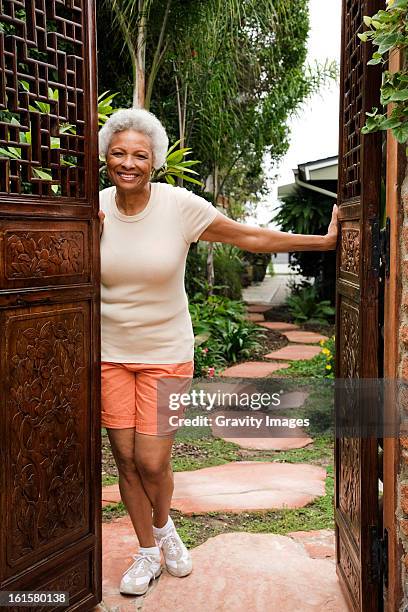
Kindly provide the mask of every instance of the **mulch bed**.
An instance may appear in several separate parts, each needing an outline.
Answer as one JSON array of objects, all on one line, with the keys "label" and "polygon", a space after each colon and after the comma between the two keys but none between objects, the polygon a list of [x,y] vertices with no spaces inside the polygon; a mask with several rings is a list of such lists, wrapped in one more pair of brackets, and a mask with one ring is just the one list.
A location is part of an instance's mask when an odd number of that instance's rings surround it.
[{"label": "mulch bed", "polygon": [[[280,306],[273,307],[262,314],[264,314],[265,321],[276,321],[288,323],[292,323],[294,322],[285,304]],[[330,323],[312,323],[307,322],[299,324],[300,330],[312,331],[331,337],[335,332],[335,325]]]},{"label": "mulch bed", "polygon": [[118,477],[118,473],[114,458],[111,449],[109,439],[107,434],[102,433],[102,475],[105,479],[108,476],[114,477]]}]

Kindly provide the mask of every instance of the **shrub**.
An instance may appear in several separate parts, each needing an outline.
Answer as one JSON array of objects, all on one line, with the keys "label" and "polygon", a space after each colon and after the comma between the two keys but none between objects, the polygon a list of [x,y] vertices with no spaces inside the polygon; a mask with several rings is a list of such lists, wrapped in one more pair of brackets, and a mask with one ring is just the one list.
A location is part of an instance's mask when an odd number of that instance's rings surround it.
[{"label": "shrub", "polygon": [[245,308],[242,302],[236,301],[217,294],[207,295],[204,285],[203,291],[195,294],[189,304],[195,338],[195,376],[211,375],[213,367],[215,372],[228,363],[233,363],[242,358],[246,358],[259,349],[260,345],[258,341],[263,335],[253,323],[245,319]]},{"label": "shrub", "polygon": [[[282,198],[280,210],[273,220],[281,226],[282,231],[306,234],[324,234],[327,230],[331,217],[333,202],[332,198],[313,192],[301,187],[297,186],[293,193]],[[291,266],[304,277],[315,279],[319,299],[327,299],[333,304],[335,300],[335,277],[336,255],[335,251],[320,252],[316,251],[306,251],[291,253]]]},{"label": "shrub", "polygon": [[215,284],[220,288],[215,292],[235,300],[240,300],[242,297],[242,292],[241,275],[244,267],[240,256],[241,252],[236,246],[222,243],[217,243],[214,247],[214,268]]},{"label": "shrub", "polygon": [[228,362],[236,362],[238,358],[246,358],[250,356],[261,348],[260,337],[266,336],[254,325],[249,326],[246,320],[238,321],[231,321],[227,319],[219,328],[219,332],[223,342],[224,355]]},{"label": "shrub", "polygon": [[295,322],[300,323],[307,321],[312,321],[318,323],[327,323],[328,318],[334,316],[335,310],[330,304],[330,300],[325,300],[319,301],[316,287],[308,285],[303,287],[294,294],[290,295],[286,300],[290,313]]}]

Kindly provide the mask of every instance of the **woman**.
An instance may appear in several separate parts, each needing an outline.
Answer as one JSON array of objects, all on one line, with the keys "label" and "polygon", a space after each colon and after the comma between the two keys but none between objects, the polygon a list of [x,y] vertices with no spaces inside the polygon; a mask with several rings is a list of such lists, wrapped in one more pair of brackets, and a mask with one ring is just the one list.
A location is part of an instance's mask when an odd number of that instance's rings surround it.
[{"label": "woman", "polygon": [[121,593],[142,594],[147,591],[150,581],[161,573],[161,552],[167,570],[176,577],[187,576],[192,570],[191,556],[179,536],[169,515],[173,484],[170,460],[174,434],[161,435],[157,414],[157,381],[163,377],[192,379],[194,363],[194,338],[184,286],[185,263],[190,244],[199,240],[229,243],[251,252],[280,252],[335,249],[337,234],[337,206],[333,207],[331,221],[326,236],[298,235],[244,225],[227,218],[204,199],[183,188],[150,182],[152,170],[163,166],[168,148],[168,139],[164,128],[156,117],[141,108],[116,111],[99,132],[100,153],[106,159],[107,171],[113,186],[100,192],[101,250],[101,314],[102,426],[106,427],[119,474],[119,488],[141,546],[133,564],[123,575],[120,586]]}]

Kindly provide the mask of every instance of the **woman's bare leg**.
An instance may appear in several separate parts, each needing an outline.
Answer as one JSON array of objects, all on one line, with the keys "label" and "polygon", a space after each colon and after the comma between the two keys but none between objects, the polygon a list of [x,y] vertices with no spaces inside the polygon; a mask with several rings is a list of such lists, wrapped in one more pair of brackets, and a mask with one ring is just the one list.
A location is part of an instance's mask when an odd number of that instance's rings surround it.
[{"label": "woman's bare leg", "polygon": [[122,500],[126,506],[141,547],[151,547],[156,545],[153,535],[152,524],[152,505],[144,487],[137,467],[135,461],[134,451],[135,443],[135,428],[118,429],[106,428],[119,474],[119,487]]},{"label": "woman's bare leg", "polygon": [[170,507],[174,486],[173,474],[170,463],[171,453],[174,437],[162,437],[143,434],[135,432],[134,441],[134,457],[136,465],[140,475],[143,487],[147,494],[153,509],[153,523],[155,527],[161,527],[166,524],[169,514]]}]

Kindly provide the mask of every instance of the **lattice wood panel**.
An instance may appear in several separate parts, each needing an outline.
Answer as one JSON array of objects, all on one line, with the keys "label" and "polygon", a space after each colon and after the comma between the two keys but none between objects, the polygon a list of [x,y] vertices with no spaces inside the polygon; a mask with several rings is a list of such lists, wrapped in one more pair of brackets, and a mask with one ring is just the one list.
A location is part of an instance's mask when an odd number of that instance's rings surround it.
[{"label": "lattice wood panel", "polygon": [[347,0],[345,12],[344,71],[344,107],[343,114],[344,118],[343,131],[343,156],[341,170],[342,175],[341,186],[343,200],[359,196],[361,192],[360,158],[361,152],[361,135],[360,131],[365,121],[362,109],[363,103],[363,81],[364,69],[363,46],[357,35],[363,28],[363,17],[366,13],[363,1]]},{"label": "lattice wood panel", "polygon": [[83,0],[0,0],[0,193],[31,194],[38,196],[79,198],[84,196],[85,151],[84,74],[84,39],[85,33]]}]

